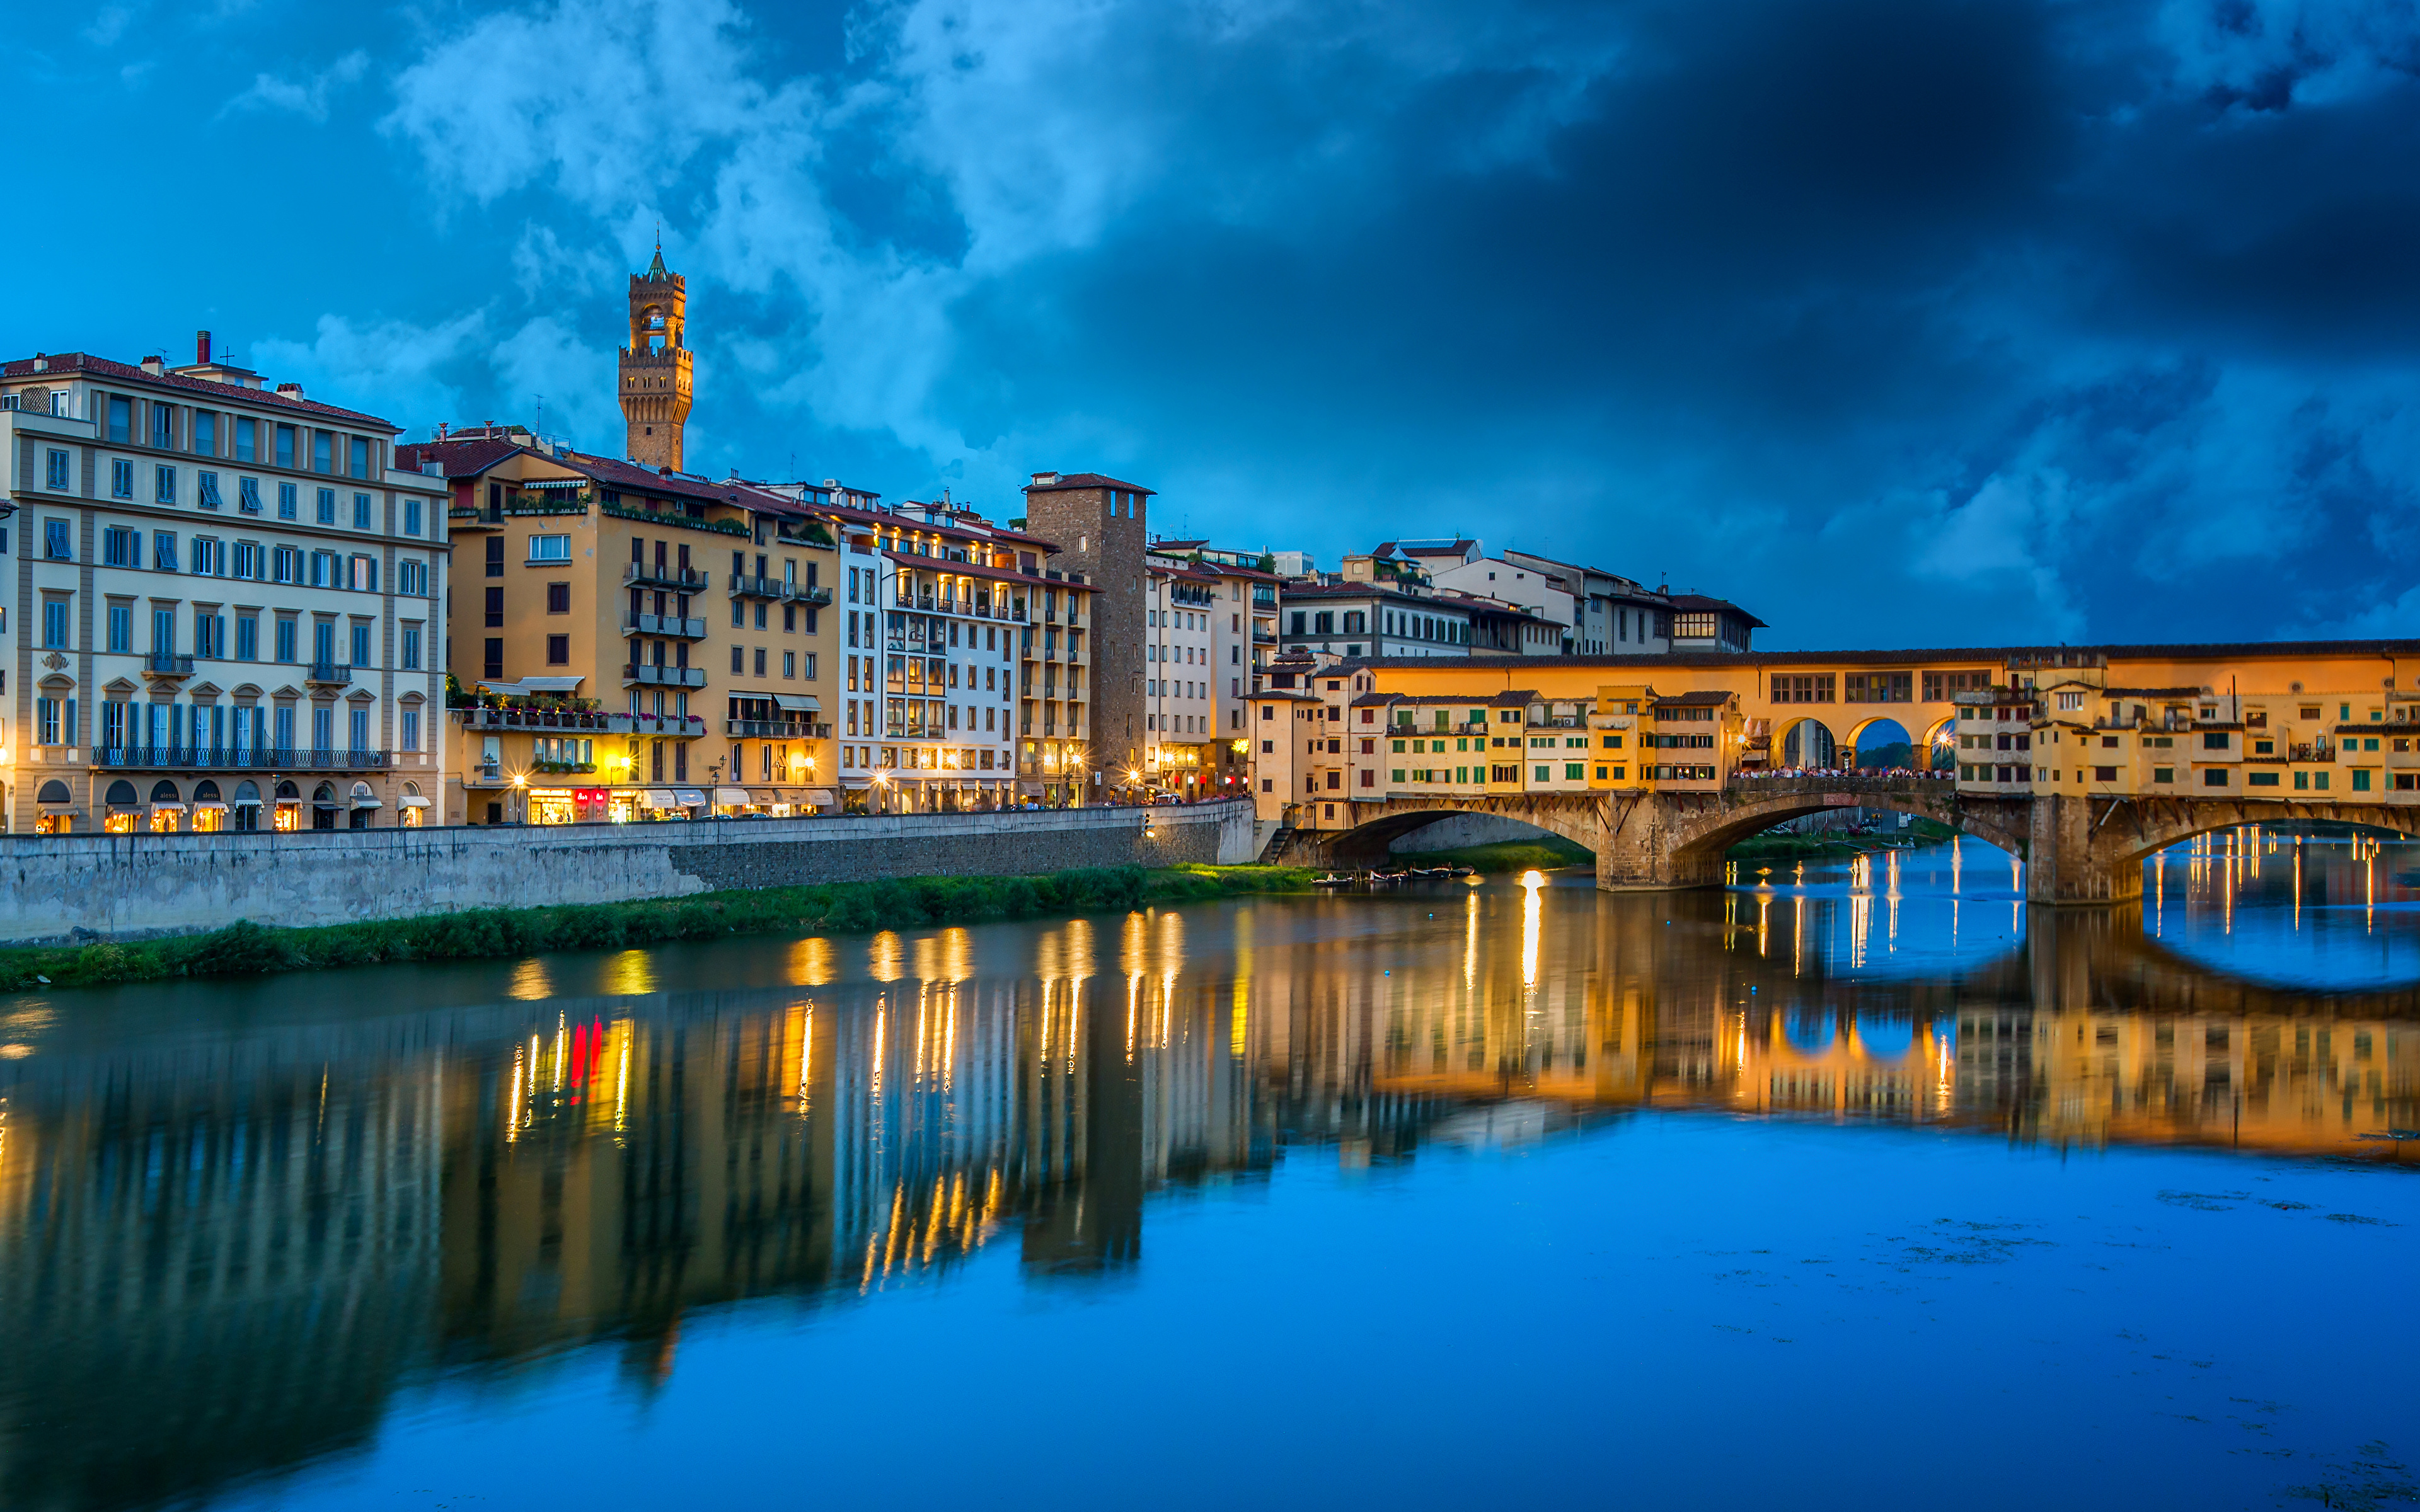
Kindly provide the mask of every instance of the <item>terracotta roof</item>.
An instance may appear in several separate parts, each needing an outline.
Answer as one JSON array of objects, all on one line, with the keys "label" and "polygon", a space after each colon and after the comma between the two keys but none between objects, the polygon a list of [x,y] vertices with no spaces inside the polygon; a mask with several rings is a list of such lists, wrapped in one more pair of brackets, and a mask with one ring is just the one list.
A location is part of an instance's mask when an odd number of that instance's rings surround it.
[{"label": "terracotta roof", "polygon": [[1063,587],[1078,592],[1090,593],[1097,591],[1094,584],[1060,579],[1047,579],[1039,574],[979,563],[952,561],[911,553],[884,550],[881,554],[904,566],[1032,586],[1037,589]]},{"label": "terracotta roof", "polygon": [[1735,695],[1728,690],[1699,690],[1674,695],[1657,697],[1650,701],[1653,706],[1679,706],[1719,705],[1730,702]]},{"label": "terracotta roof", "polygon": [[[1094,488],[1103,488],[1124,490],[1153,497],[1155,491],[1138,485],[1094,472],[1037,475],[1022,491],[1028,493]],[[1047,483],[1037,481],[1042,476],[1051,476],[1057,481]]]},{"label": "terracotta roof", "polygon": [[477,476],[506,458],[529,449],[507,440],[483,439],[464,441],[448,440],[396,444],[395,451],[398,467],[412,469],[431,461],[439,463],[448,480]]},{"label": "terracotta roof", "polygon": [[1769,627],[1763,622],[1730,601],[1705,595],[1692,594],[1669,594],[1669,601],[1675,611],[1729,612],[1744,620],[1752,628]]},{"label": "terracotta roof", "polygon": [[31,358],[0,363],[0,378],[41,379],[70,373],[209,395],[225,401],[261,405],[308,414],[365,424],[396,435],[402,428],[378,416],[279,393],[272,388],[258,389],[182,376],[167,371],[155,375],[140,367],[80,352],[44,354],[48,371],[36,373]]}]

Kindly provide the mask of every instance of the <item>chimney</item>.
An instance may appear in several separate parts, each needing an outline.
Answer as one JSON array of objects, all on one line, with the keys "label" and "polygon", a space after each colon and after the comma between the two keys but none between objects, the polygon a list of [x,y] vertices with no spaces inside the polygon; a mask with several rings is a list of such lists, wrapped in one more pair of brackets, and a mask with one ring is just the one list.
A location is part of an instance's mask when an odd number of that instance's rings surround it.
[{"label": "chimney", "polygon": [[211,362],[211,332],[206,330],[196,332],[196,347],[195,365],[200,366],[209,366]]},{"label": "chimney", "polygon": [[279,396],[299,401],[304,399],[304,391],[302,384],[290,381],[278,383],[275,390]]},{"label": "chimney", "polygon": [[32,369],[36,374],[48,372],[49,364],[46,354],[39,351],[35,354],[32,363]]},{"label": "chimney", "polygon": [[142,358],[139,365],[144,372],[152,376],[160,376],[164,370],[164,358],[159,354],[151,354]]},{"label": "chimney", "polygon": [[1032,485],[1039,486],[1048,486],[1057,485],[1060,480],[1060,473],[1053,472],[1036,472],[1032,475]]},{"label": "chimney", "polygon": [[437,440],[442,442],[446,439],[448,426],[446,422],[439,422],[437,427]]}]

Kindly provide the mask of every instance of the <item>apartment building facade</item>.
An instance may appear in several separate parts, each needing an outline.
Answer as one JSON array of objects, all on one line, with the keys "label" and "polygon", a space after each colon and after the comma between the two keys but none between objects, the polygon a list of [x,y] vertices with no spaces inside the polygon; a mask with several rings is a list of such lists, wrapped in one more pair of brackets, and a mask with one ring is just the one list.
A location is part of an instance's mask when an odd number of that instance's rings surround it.
[{"label": "apartment building facade", "polygon": [[1080,575],[1048,564],[1058,553],[1055,544],[946,502],[885,505],[872,493],[845,489],[824,509],[842,543],[843,664],[838,737],[845,806],[855,811],[941,811],[1084,804],[1098,796],[1089,748],[1096,615],[1094,587]]},{"label": "apartment building facade", "polygon": [[[1138,769],[1146,755],[1143,557],[1149,543],[1147,516],[1154,490],[1101,473],[1034,472],[1025,489],[1026,514],[1013,524],[1051,544],[1064,579],[1082,586],[1091,658],[1083,669],[1082,735],[1077,742],[1079,754],[1063,758],[1056,786],[1063,790],[1085,789],[1096,796],[1108,790],[1108,774]],[[1071,760],[1080,764],[1072,781],[1063,764]]]},{"label": "apartment building facade", "polygon": [[451,489],[450,522],[469,576],[451,599],[453,672],[461,696],[447,723],[456,751],[445,817],[449,823],[564,823],[807,813],[838,807],[830,723],[832,669],[829,615],[838,558],[832,534],[804,501],[729,480],[721,483],[541,444],[526,431],[483,426],[406,448],[408,456],[442,470]]},{"label": "apartment building facade", "polygon": [[442,483],[398,460],[391,422],[321,402],[213,356],[208,332],[198,333],[194,363],[173,368],[158,356],[132,365],[86,353],[43,354],[0,364],[0,450],[5,448],[12,579],[0,609],[0,812],[11,833],[348,828],[422,824],[442,784],[443,604],[449,548]]}]

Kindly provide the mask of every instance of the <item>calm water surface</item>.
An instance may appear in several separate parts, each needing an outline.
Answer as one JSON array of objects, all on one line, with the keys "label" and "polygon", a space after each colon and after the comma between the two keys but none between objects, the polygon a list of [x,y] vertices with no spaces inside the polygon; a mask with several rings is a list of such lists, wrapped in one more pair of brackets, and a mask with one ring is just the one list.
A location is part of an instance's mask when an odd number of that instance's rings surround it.
[{"label": "calm water surface", "polygon": [[1971,846],[1743,879],[1728,893],[1605,898],[1581,877],[1190,908],[1113,918],[785,940],[0,1001],[0,1507],[987,1506],[1504,1504],[1546,1496],[1594,1505],[2364,1505],[2411,1495],[2420,1420],[2405,1379],[2420,1333],[2409,1294],[2420,1222],[2419,1111],[2420,849],[2243,833],[2163,858],[2139,913],[2028,912],[2006,856]]}]

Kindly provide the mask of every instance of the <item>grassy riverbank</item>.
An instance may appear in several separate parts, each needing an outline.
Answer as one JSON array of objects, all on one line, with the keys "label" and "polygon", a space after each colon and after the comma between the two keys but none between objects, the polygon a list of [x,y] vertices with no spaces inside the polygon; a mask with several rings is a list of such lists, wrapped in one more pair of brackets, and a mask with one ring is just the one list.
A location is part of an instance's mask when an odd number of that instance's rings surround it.
[{"label": "grassy riverbank", "polygon": [[291,929],[243,922],[213,933],[131,943],[47,948],[0,948],[0,991],[62,986],[259,974],[398,962],[511,958],[546,950],[613,949],[754,933],[869,931],[971,921],[1126,911],[1148,904],[1193,902],[1242,894],[1305,890],[1315,872],[1293,868],[1187,866],[1164,871],[1130,867],[1079,870],[1032,876],[929,877],[711,893],[668,900],[460,912],[406,919]]},{"label": "grassy riverbank", "polygon": [[1583,847],[1559,837],[1547,836],[1536,841],[1513,841],[1447,850],[1397,853],[1388,857],[1386,866],[1468,866],[1478,872],[1489,874],[1594,865],[1593,854]]}]

